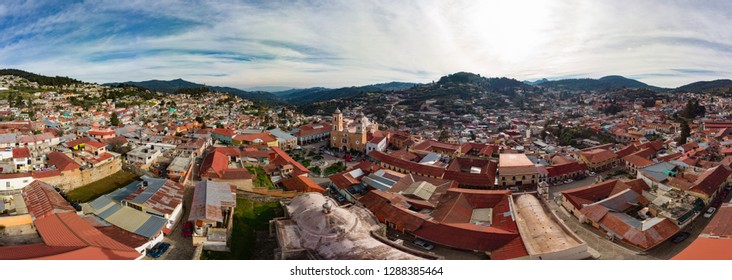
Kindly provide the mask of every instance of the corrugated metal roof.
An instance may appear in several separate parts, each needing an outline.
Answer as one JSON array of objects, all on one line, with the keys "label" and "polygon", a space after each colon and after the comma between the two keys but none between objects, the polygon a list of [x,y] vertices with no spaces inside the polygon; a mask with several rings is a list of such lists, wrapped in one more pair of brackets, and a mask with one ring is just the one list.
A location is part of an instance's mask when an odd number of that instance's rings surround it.
[{"label": "corrugated metal roof", "polygon": [[105,220],[119,227],[131,232],[135,232],[139,228],[147,221],[150,215],[136,210],[132,208],[128,207],[120,207],[108,216]]},{"label": "corrugated metal roof", "polygon": [[159,179],[143,176],[142,179],[148,183],[148,186],[140,193],[135,197],[128,201],[138,204],[143,204],[153,196],[157,191],[161,189],[163,185],[167,182],[167,179]]},{"label": "corrugated metal roof", "polygon": [[152,238],[158,234],[162,229],[167,221],[165,219],[138,211],[132,208],[123,206],[115,202],[107,196],[102,196],[89,203],[83,205],[84,212],[92,213],[102,219],[107,223],[114,225],[125,230],[148,238]]},{"label": "corrugated metal roof", "polygon": [[117,204],[113,204],[109,206],[111,207],[106,208],[104,211],[98,213],[97,215],[106,220],[108,220],[109,217],[114,214],[122,208],[123,207]]},{"label": "corrugated metal roof", "polygon": [[200,181],[195,188],[191,210],[189,217],[189,221],[206,219],[213,221],[224,221],[221,212],[222,206],[227,206],[231,207],[236,205],[236,199],[235,195],[232,191],[230,185],[211,181]]},{"label": "corrugated metal roof", "polygon": [[94,210],[99,211],[103,211],[114,203],[111,199],[106,196],[102,196],[92,201],[87,204],[92,207]]},{"label": "corrugated metal roof", "polygon": [[167,220],[163,218],[155,216],[149,215],[149,219],[136,230],[133,232],[139,235],[144,236],[148,238],[152,238],[156,236],[165,226],[167,222]]},{"label": "corrugated metal roof", "polygon": [[120,201],[131,194],[136,190],[137,190],[137,184],[141,182],[139,181],[135,181],[131,183],[108,194],[106,196],[115,201]]}]

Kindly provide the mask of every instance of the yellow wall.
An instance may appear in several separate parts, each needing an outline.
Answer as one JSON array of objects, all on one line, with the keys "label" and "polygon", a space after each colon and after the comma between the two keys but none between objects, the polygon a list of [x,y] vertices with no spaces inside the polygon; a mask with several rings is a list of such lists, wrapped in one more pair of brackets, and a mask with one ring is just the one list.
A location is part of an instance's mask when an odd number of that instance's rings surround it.
[{"label": "yellow wall", "polygon": [[[505,186],[515,186],[517,181],[521,181],[523,185],[526,185],[537,184],[537,174],[520,174],[518,175],[502,175],[498,176],[498,185],[500,186],[504,186],[503,184],[505,181]],[[515,177],[515,179],[512,178]]]},{"label": "yellow wall", "polygon": [[0,226],[6,226],[4,227],[12,226],[16,226],[28,224],[32,224],[33,222],[32,218],[30,214],[26,214],[22,215],[16,215],[10,216],[0,217]]}]

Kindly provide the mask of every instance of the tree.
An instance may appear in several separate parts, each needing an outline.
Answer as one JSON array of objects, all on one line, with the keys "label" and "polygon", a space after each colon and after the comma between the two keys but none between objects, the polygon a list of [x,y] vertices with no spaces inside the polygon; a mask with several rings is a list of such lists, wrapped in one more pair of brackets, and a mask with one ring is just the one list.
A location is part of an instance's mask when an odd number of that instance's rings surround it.
[{"label": "tree", "polygon": [[685,121],[681,123],[681,132],[679,138],[677,141],[678,145],[682,145],[687,143],[687,139],[690,135],[690,128],[687,122]]},{"label": "tree", "polygon": [[115,127],[120,125],[120,121],[116,113],[112,113],[110,120],[110,124]]},{"label": "tree", "polygon": [[442,142],[446,142],[450,137],[451,136],[449,132],[446,130],[442,130],[439,135],[438,137],[438,141]]},{"label": "tree", "polygon": [[705,107],[701,105],[700,105],[699,101],[695,98],[693,98],[688,100],[686,105],[682,112],[681,112],[680,116],[689,119],[693,119],[699,116],[704,116],[706,112]]}]

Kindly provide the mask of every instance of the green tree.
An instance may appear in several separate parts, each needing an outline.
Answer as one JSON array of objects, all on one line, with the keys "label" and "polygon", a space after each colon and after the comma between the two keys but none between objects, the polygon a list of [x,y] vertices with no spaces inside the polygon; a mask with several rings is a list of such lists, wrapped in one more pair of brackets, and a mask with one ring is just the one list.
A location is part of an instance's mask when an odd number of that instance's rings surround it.
[{"label": "green tree", "polygon": [[690,135],[690,128],[687,122],[685,121],[681,123],[681,132],[679,138],[677,141],[678,145],[682,145],[687,143],[687,139]]},{"label": "green tree", "polygon": [[688,99],[685,107],[681,113],[680,116],[688,119],[693,119],[700,116],[704,116],[706,112],[706,110],[704,106],[700,105],[699,101],[695,98]]},{"label": "green tree", "polygon": [[110,124],[115,127],[120,125],[120,121],[116,113],[112,113],[110,120]]},{"label": "green tree", "polygon": [[451,136],[448,130],[442,130],[438,136],[438,141],[442,142],[446,142],[450,137]]}]

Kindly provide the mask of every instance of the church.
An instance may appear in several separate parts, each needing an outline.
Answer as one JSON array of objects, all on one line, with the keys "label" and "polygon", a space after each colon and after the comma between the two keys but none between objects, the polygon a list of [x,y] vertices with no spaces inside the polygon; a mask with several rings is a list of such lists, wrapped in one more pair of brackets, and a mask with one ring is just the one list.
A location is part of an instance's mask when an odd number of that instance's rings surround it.
[{"label": "church", "polygon": [[346,122],[343,117],[343,113],[337,108],[333,115],[331,136],[330,143],[331,148],[339,149],[345,151],[350,150],[354,151],[365,152],[367,143],[371,135],[378,130],[378,123],[369,121],[362,113],[358,114],[352,122]]}]

